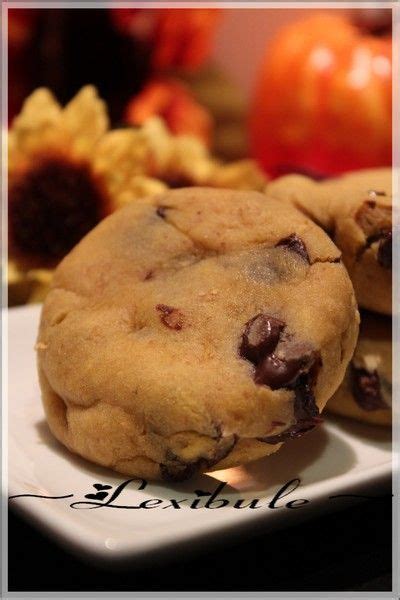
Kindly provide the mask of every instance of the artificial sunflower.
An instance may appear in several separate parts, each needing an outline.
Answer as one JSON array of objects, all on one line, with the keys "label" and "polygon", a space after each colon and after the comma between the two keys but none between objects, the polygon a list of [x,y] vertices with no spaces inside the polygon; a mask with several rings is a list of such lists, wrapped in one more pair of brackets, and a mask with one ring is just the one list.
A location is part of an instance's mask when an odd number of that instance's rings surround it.
[{"label": "artificial sunflower", "polygon": [[25,102],[21,112],[14,120],[9,135],[9,273],[10,303],[25,302],[32,298],[41,299],[51,279],[52,270],[80,239],[106,216],[121,206],[138,198],[164,191],[168,187],[178,187],[193,185],[255,189],[263,189],[265,178],[251,160],[224,165],[210,156],[206,147],[199,139],[189,135],[173,135],[159,117],[151,117],[141,127],[110,130],[106,106],[93,86],[85,86],[63,109],[48,89],[41,88],[35,91]]},{"label": "artificial sunflower", "polygon": [[[263,191],[266,185],[266,177],[253,160],[245,159],[225,164],[211,155],[205,143],[198,136],[187,134],[177,135],[171,132],[162,118],[157,115],[147,119],[138,129],[128,128],[111,131],[102,141],[100,152],[108,162],[111,156],[116,156],[114,146],[123,149],[123,153],[127,160],[125,167],[119,161],[118,180],[114,182],[121,188],[113,190],[112,174],[109,179],[109,185],[117,197],[119,206],[131,200],[132,191],[135,191],[135,180],[131,180],[133,163],[136,171],[169,187],[203,186],[255,190]],[[124,185],[120,186],[120,178],[124,174],[126,178]],[[141,147],[142,155],[138,157],[138,147]],[[127,191],[121,191],[124,187]]]},{"label": "artificial sunflower", "polygon": [[[112,145],[112,155],[104,156],[104,142],[108,149],[109,123],[105,103],[98,97],[95,88],[87,85],[62,109],[49,90],[41,88],[36,91],[27,99],[19,116],[15,118],[9,136],[9,228],[10,256],[23,268],[53,267],[83,236],[108,214],[118,207],[117,197],[121,190],[125,192],[132,183],[131,178],[121,177],[119,171],[124,169],[124,160],[130,163],[132,175],[144,172],[142,167],[135,169],[135,162],[143,162],[143,148],[137,147],[135,155],[130,151],[128,156],[124,156],[125,146]],[[155,190],[162,186],[155,185]]]},{"label": "artificial sunflower", "polygon": [[[84,235],[106,216],[117,208],[119,194],[130,191],[129,198],[165,190],[165,185],[144,175],[143,160],[146,154],[139,143],[134,154],[130,148],[129,156],[124,156],[124,148],[113,142],[113,153],[108,160],[103,151],[104,145],[108,148],[109,121],[105,104],[98,96],[94,87],[86,85],[63,109],[48,89],[41,88],[35,91],[25,102],[20,114],[15,118],[8,136],[9,148],[8,166],[9,190],[9,281],[10,303],[22,303],[32,296],[41,297],[40,288],[46,287],[51,279],[48,275],[57,264]],[[127,178],[120,173],[125,171],[126,161],[132,165],[131,177]]]}]

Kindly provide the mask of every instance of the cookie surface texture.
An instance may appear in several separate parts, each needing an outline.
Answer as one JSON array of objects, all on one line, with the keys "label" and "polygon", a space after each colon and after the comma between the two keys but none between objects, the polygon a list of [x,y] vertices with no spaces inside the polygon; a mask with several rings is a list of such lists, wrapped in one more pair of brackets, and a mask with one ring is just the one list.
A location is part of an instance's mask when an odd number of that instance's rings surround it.
[{"label": "cookie surface texture", "polygon": [[343,252],[343,260],[351,277],[359,304],[362,308],[388,315],[392,314],[392,170],[382,168],[351,173],[331,182],[322,184],[330,200],[330,212],[334,225],[334,241]]},{"label": "cookie surface texture", "polygon": [[359,318],[351,282],[340,260],[340,252],[325,233],[299,211],[261,193],[187,187],[130,204],[103,221],[82,240],[57,268],[52,288],[44,304],[37,344],[38,366],[45,412],[52,432],[70,450],[90,460],[126,474],[152,479],[182,480],[196,473],[234,466],[275,452],[286,439],[299,436],[319,423],[319,413],[340,384],[355,346]]},{"label": "cookie surface texture", "polygon": [[267,187],[267,193],[277,198],[291,203],[326,230],[342,252],[343,262],[348,270],[354,286],[358,303],[362,308],[388,315],[392,313],[392,170],[388,168],[379,168],[352,172],[336,178],[319,183],[300,175],[288,175],[271,182]]},{"label": "cookie surface texture", "polygon": [[361,322],[360,333],[355,352],[346,372],[344,380],[335,394],[328,402],[327,408],[330,412],[373,424],[390,426],[392,421],[392,326],[390,318],[366,312],[361,314]]}]

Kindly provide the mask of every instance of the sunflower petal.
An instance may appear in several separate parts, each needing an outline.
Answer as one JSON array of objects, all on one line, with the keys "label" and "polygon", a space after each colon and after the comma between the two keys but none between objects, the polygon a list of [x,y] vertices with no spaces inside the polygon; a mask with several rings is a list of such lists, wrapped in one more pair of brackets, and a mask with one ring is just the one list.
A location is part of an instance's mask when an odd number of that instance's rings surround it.
[{"label": "sunflower petal", "polygon": [[105,102],[99,98],[95,87],[89,85],[82,88],[78,93],[65,107],[62,114],[62,126],[72,139],[72,144],[73,148],[78,155],[86,155],[92,151],[93,147],[105,133],[110,125]]},{"label": "sunflower petal", "polygon": [[111,194],[117,194],[126,189],[133,175],[143,174],[148,174],[151,170],[150,157],[148,145],[141,130],[128,128],[110,131],[104,135],[96,148],[94,159],[94,168],[105,180]]},{"label": "sunflower petal", "polygon": [[264,191],[267,184],[267,179],[255,162],[250,159],[246,159],[225,164],[216,164],[214,169],[209,178],[207,184],[214,187],[219,187],[235,189],[252,190]]},{"label": "sunflower petal", "polygon": [[214,162],[209,155],[206,147],[196,136],[183,135],[174,137],[172,142],[170,162],[168,166],[168,173],[166,173],[167,180],[171,177],[172,181],[175,177],[177,180],[182,179],[193,185],[205,185],[210,177],[214,169]]},{"label": "sunflower petal", "polygon": [[59,137],[59,122],[61,114],[61,108],[57,101],[49,90],[45,88],[39,88],[30,95],[24,102],[21,112],[14,120],[8,136],[9,159],[9,172],[12,173],[15,168],[24,164],[24,158],[38,148],[43,148],[53,144]]},{"label": "sunflower petal", "polygon": [[154,116],[144,122],[141,130],[145,139],[148,150],[152,157],[152,161],[154,165],[155,172],[159,174],[168,168],[172,160],[173,144],[174,139],[161,118]]},{"label": "sunflower petal", "polygon": [[12,130],[20,134],[37,131],[53,126],[57,124],[61,113],[61,108],[54,96],[47,88],[38,88],[24,102],[21,112],[13,121]]}]

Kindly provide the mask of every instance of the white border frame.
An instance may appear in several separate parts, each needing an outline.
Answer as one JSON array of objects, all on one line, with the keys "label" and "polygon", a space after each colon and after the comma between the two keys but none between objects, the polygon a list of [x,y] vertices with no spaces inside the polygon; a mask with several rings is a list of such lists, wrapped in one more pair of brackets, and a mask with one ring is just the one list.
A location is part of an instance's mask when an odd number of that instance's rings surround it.
[{"label": "white border frame", "polygon": [[[393,591],[377,593],[373,592],[324,592],[323,596],[316,592],[273,592],[223,593],[191,592],[140,593],[130,592],[110,593],[88,592],[84,593],[44,592],[8,592],[7,582],[8,498],[8,437],[7,426],[8,418],[7,401],[8,379],[8,321],[6,313],[2,318],[2,500],[1,508],[2,528],[2,598],[76,598],[97,597],[106,598],[133,597],[137,598],[166,597],[214,597],[325,598],[398,598],[400,592],[399,569],[399,521],[400,507],[399,452],[400,442],[399,417],[400,362],[395,359],[400,356],[400,325],[398,299],[400,299],[400,244],[398,236],[394,236],[393,277],[393,319],[394,367],[393,382],[394,386],[393,419],[393,491],[394,495],[393,508]],[[1,78],[2,86],[1,111],[2,132],[1,157],[2,231],[2,307],[7,306],[8,295],[7,290],[7,163],[8,81],[7,35],[8,8],[108,8],[111,4],[115,8],[202,8],[269,9],[335,8],[346,9],[387,8],[393,10],[393,73],[400,73],[400,7],[397,1],[387,2],[383,1],[323,2],[317,0],[305,2],[261,2],[253,1],[243,2],[226,0],[196,2],[192,1],[143,1],[139,2],[121,1],[80,1],[28,0],[24,1],[2,0]],[[400,170],[400,138],[399,115],[395,108],[400,106],[400,79],[393,75],[393,166]],[[393,174],[394,206],[394,231],[400,230],[399,207],[399,171]]]}]

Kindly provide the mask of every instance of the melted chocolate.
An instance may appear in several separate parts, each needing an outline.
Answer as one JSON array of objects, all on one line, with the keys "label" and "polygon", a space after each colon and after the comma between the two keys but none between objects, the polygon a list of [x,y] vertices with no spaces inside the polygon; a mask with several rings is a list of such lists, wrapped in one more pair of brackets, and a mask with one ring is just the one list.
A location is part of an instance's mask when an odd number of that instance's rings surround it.
[{"label": "melted chocolate", "polygon": [[260,313],[254,317],[246,324],[240,348],[240,356],[256,364],[264,356],[273,351],[279,342],[280,335],[285,325],[283,322],[267,314]]},{"label": "melted chocolate", "polygon": [[382,233],[381,239],[380,239],[378,247],[377,259],[379,264],[383,267],[387,269],[392,269],[392,231],[387,231]]},{"label": "melted chocolate", "polygon": [[196,472],[205,470],[210,468],[226,457],[232,450],[237,442],[237,435],[232,435],[222,440],[222,443],[217,445],[212,456],[207,458],[201,457],[194,461],[187,463],[175,455],[171,450],[167,450],[166,455],[167,462],[159,465],[163,480],[176,482],[183,481],[193,476]]},{"label": "melted chocolate", "polygon": [[357,368],[352,363],[351,368],[352,394],[357,404],[365,411],[371,411],[389,408],[382,398],[381,389],[381,385],[379,376],[376,370],[370,372],[363,368]]},{"label": "melted chocolate", "polygon": [[297,437],[314,427],[321,421],[313,390],[322,363],[320,356],[309,343],[294,341],[292,335],[281,336],[285,327],[284,322],[261,312],[246,323],[239,350],[241,356],[251,362],[255,366],[254,379],[257,384],[269,386],[272,390],[284,388],[294,390],[294,414],[296,423],[280,434],[257,439],[271,444],[278,443],[292,437]]},{"label": "melted chocolate", "polygon": [[156,213],[160,218],[165,219],[166,215],[166,210],[167,212],[168,207],[164,206],[160,206],[156,208]]},{"label": "melted chocolate", "polygon": [[306,262],[310,263],[309,256],[305,245],[303,241],[300,237],[295,234],[291,234],[290,236],[279,241],[276,245],[276,247],[283,246],[287,247],[290,250],[296,253],[302,257]]}]

